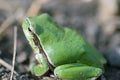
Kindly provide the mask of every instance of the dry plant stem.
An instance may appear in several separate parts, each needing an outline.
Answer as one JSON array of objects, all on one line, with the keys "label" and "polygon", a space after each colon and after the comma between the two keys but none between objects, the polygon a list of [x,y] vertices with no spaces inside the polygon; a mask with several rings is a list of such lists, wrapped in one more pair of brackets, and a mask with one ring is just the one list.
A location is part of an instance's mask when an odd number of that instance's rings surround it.
[{"label": "dry plant stem", "polygon": [[[7,68],[7,69],[11,70],[12,66],[0,58],[0,64]],[[13,72],[17,75],[19,74],[15,71]]]},{"label": "dry plant stem", "polygon": [[14,43],[13,56],[12,66],[11,73],[10,80],[12,80],[14,69],[15,62],[16,52],[17,40],[17,27],[14,27]]},{"label": "dry plant stem", "polygon": [[31,5],[26,14],[28,16],[35,16],[37,13],[38,15],[38,13],[41,8],[41,4],[39,0],[35,0]]},{"label": "dry plant stem", "polygon": [[49,0],[35,0],[31,5],[26,14],[26,16],[34,16],[38,14],[43,4],[47,3]]},{"label": "dry plant stem", "polygon": [[[18,7],[17,11],[15,12],[16,13],[6,19],[1,25],[0,30],[0,34],[2,34],[14,21],[15,23],[16,18],[19,23],[20,21],[20,25],[22,21],[25,17],[26,16],[33,16],[37,15],[40,10],[42,6],[42,4],[44,4],[48,2],[50,0],[35,0],[32,4],[25,15],[25,13],[23,14],[18,13],[21,11],[24,12],[23,9],[19,8]],[[20,17],[17,16],[22,16]]]},{"label": "dry plant stem", "polygon": [[18,8],[15,13],[16,14],[13,14],[6,19],[0,26],[1,26],[0,29],[0,35],[12,24],[13,24],[14,21],[15,23],[16,17],[18,14],[19,13],[20,13],[21,8]]},{"label": "dry plant stem", "polygon": [[15,16],[13,16],[15,15],[11,16],[4,21],[1,25],[0,30],[0,34],[2,34],[9,26],[10,25],[15,21]]},{"label": "dry plant stem", "polygon": [[111,22],[115,19],[116,15],[117,11],[118,13],[118,9],[117,0],[98,0],[99,2],[98,15],[99,21],[101,22],[102,26],[102,30],[103,30],[105,34],[111,35],[115,30],[116,26],[115,28],[116,25]]}]

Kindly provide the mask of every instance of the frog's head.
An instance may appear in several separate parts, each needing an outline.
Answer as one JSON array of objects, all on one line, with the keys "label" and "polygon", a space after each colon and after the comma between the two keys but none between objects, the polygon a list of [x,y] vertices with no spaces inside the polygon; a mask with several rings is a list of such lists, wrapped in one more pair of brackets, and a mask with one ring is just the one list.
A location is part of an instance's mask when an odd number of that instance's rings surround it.
[{"label": "frog's head", "polygon": [[29,43],[34,51],[36,52],[34,53],[39,53],[39,46],[37,45],[41,44],[38,42],[40,41],[38,37],[38,35],[43,33],[44,32],[43,28],[46,23],[50,21],[51,21],[51,19],[49,15],[47,14],[43,14],[39,16],[34,16],[28,17],[24,20],[22,25],[23,31],[24,32],[26,37],[29,42]]}]

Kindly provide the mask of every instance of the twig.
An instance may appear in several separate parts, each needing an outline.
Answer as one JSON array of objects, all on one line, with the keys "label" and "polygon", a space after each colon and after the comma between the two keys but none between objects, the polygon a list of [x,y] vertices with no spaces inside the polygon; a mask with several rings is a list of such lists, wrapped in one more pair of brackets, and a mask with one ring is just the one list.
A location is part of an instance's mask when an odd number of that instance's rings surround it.
[{"label": "twig", "polygon": [[14,69],[15,62],[16,52],[16,47],[17,43],[16,45],[17,39],[17,27],[14,27],[14,43],[13,56],[12,67],[11,71],[11,75],[10,80],[12,80]]},{"label": "twig", "polygon": [[27,12],[25,16],[36,16],[39,12],[43,5],[44,4],[48,2],[50,0],[35,0],[31,5]]},{"label": "twig", "polygon": [[103,28],[101,28],[104,34],[111,35],[114,33],[116,25],[115,24],[111,24],[111,20],[112,21],[115,19],[116,15],[117,12],[118,14],[118,10],[119,12],[117,1],[119,0],[98,0],[99,5],[98,8],[98,19],[99,21],[102,26],[101,27]]},{"label": "twig", "polygon": [[[11,70],[12,66],[0,58],[0,64],[7,68],[7,69]],[[19,74],[15,71],[13,72],[17,75]]]},{"label": "twig", "polygon": [[[21,8],[18,8],[15,13],[8,17],[0,26],[0,35],[12,24],[14,23],[12,22],[15,22],[17,14],[18,15],[19,15],[21,10],[22,13]],[[18,14],[18,13],[19,13],[19,14]]]},{"label": "twig", "polygon": [[0,34],[4,32],[9,26],[10,25],[15,21],[15,16],[13,16],[15,15],[11,16],[4,21],[1,25],[0,32]]},{"label": "twig", "polygon": [[14,22],[15,22],[16,19],[19,23],[20,21],[20,25],[22,21],[26,16],[33,16],[37,15],[41,8],[43,4],[47,3],[49,0],[35,0],[31,5],[29,9],[28,9],[26,13],[25,14],[25,10],[24,12],[22,8],[18,8],[16,12],[14,13],[16,14],[13,14],[4,21],[1,25],[0,30],[0,34],[1,34]]}]

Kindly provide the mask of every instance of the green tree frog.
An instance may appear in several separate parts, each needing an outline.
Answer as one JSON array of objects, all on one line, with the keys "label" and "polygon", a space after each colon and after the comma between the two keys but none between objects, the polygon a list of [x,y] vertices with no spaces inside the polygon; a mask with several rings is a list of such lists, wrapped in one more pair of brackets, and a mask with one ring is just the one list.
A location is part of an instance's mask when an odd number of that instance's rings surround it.
[{"label": "green tree frog", "polygon": [[72,80],[91,80],[95,79],[101,75],[104,71],[104,67],[103,67],[106,62],[105,58],[91,45],[78,33],[74,30],[71,29],[67,27],[59,27],[56,22],[52,20],[50,16],[47,14],[45,13],[39,16],[35,16],[27,17],[23,22],[22,28],[25,35],[35,54],[35,58],[37,59],[38,63],[31,68],[31,72],[35,75],[37,76],[41,76],[45,74],[50,70],[59,78],[65,80],[63,79]]}]

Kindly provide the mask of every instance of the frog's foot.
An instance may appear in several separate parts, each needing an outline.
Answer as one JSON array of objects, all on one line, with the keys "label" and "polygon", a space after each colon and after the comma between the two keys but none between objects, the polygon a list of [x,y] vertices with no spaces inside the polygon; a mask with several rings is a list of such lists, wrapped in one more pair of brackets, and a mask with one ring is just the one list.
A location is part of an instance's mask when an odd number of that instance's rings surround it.
[{"label": "frog's foot", "polygon": [[72,64],[67,64],[56,67],[54,71],[54,74],[58,77],[62,79],[73,80],[94,80],[98,77],[103,73],[102,70],[102,69],[91,66],[90,66],[83,64],[78,63],[74,63]]},{"label": "frog's foot", "polygon": [[31,73],[35,75],[36,76],[41,76],[45,74],[49,71],[49,68],[41,65],[42,64],[37,64],[39,65],[33,65],[31,68]]},{"label": "frog's foot", "polygon": [[36,54],[36,56],[35,56],[38,62],[38,64],[37,65],[33,65],[31,68],[31,73],[37,76],[41,76],[45,74],[49,71],[49,66],[48,68],[47,62],[43,56],[42,54]]}]

